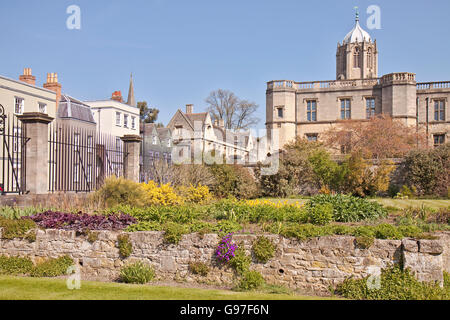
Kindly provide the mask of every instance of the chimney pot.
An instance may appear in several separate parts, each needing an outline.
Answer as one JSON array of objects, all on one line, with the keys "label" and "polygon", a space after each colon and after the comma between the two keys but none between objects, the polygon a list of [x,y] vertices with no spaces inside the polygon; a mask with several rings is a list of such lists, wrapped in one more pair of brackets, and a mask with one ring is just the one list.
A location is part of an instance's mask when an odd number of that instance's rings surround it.
[{"label": "chimney pot", "polygon": [[186,114],[193,114],[194,110],[194,105],[192,104],[187,104],[186,107]]},{"label": "chimney pot", "polygon": [[19,76],[19,80],[28,84],[35,86],[36,84],[36,77],[32,75],[31,68],[24,68],[23,75],[21,75]]}]

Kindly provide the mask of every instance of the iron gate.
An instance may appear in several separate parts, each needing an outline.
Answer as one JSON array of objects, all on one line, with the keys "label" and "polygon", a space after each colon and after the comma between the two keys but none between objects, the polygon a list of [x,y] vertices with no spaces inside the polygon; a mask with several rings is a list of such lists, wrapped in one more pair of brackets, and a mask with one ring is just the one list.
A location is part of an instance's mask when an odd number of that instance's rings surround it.
[{"label": "iron gate", "polygon": [[29,139],[26,135],[25,127],[21,121],[14,115],[8,117],[5,113],[4,107],[0,103],[0,132],[2,145],[0,149],[1,157],[1,173],[0,190],[1,194],[26,194],[26,144]]}]

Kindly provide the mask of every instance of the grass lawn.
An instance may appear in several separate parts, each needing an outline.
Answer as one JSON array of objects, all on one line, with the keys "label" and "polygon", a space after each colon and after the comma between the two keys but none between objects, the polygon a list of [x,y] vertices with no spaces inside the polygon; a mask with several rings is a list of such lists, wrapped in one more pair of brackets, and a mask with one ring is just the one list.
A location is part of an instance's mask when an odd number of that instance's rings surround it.
[{"label": "grass lawn", "polygon": [[0,276],[0,300],[315,300],[332,299],[322,297],[281,294],[273,294],[253,292],[237,292],[221,290],[212,290],[187,288],[167,287],[163,287],[147,285],[131,285],[125,284],[81,281],[81,290],[68,290],[64,279],[49,279],[29,278],[6,276]]},{"label": "grass lawn", "polygon": [[[372,201],[376,201],[386,207],[388,206],[395,207],[401,209],[405,209],[409,207],[421,207],[423,203],[426,207],[435,209],[446,208],[450,206],[450,200],[443,200],[421,199],[403,199],[381,198],[374,199],[369,199]],[[275,203],[280,202],[288,201],[288,203],[293,203],[298,202],[301,204],[306,203],[309,199],[294,199],[270,198],[260,199],[263,200],[269,200]]]}]

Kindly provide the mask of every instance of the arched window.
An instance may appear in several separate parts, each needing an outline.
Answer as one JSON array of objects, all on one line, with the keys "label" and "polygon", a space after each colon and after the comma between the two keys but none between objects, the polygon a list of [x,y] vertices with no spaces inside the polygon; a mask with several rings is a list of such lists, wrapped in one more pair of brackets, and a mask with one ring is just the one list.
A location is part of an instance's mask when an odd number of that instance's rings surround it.
[{"label": "arched window", "polygon": [[358,47],[356,47],[354,51],[354,68],[360,68],[360,48]]}]

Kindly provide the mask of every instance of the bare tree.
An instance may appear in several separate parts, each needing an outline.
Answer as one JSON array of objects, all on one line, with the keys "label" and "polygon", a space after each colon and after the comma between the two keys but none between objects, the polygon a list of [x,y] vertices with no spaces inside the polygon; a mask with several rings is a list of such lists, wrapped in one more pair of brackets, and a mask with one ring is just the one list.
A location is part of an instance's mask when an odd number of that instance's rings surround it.
[{"label": "bare tree", "polygon": [[209,96],[205,100],[208,105],[207,111],[210,112],[214,120],[223,120],[226,129],[234,130],[243,129],[247,129],[259,122],[259,119],[253,115],[257,112],[258,105],[255,103],[240,99],[232,92],[227,90],[219,89],[218,90],[211,92]]}]

